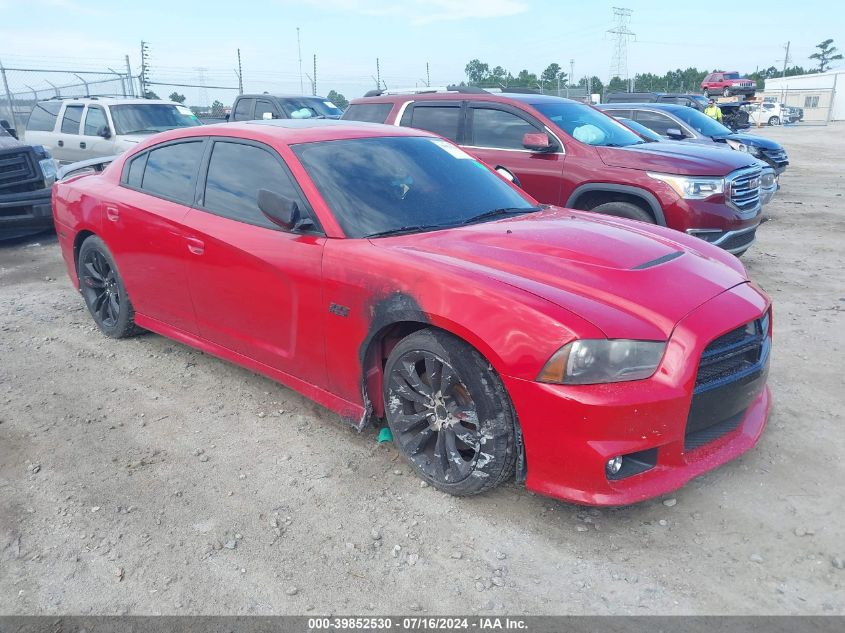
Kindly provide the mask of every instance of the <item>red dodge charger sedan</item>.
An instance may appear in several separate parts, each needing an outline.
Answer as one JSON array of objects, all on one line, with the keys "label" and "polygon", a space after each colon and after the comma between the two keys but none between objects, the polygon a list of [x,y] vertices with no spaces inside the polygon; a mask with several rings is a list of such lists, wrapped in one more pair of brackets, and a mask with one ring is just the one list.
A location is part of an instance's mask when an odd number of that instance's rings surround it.
[{"label": "red dodge charger sedan", "polygon": [[385,417],[400,451],[421,477],[456,496],[480,493],[512,477],[536,492],[583,504],[626,505],[669,491],[752,448],[766,424],[771,398],[766,384],[771,336],[770,302],[735,257],[692,236],[638,222],[541,205],[455,145],[429,133],[397,127],[321,120],[313,121],[263,121],[182,129],[156,135],[121,157],[100,174],[78,176],[56,184],[53,201],[56,226],[68,271],[102,333],[117,339],[147,329],[257,371],[300,392],[360,426]]}]

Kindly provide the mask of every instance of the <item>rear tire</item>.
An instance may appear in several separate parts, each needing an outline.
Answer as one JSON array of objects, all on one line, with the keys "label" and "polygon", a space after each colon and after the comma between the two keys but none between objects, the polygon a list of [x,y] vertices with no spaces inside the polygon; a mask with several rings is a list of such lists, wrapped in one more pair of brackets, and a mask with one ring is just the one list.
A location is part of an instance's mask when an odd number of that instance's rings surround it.
[{"label": "rear tire", "polygon": [[387,420],[400,451],[419,476],[440,490],[456,496],[476,495],[490,489],[513,476],[516,458],[515,417],[510,399],[502,382],[489,363],[472,347],[450,334],[434,329],[424,329],[411,334],[399,342],[391,352],[385,366],[383,395]]},{"label": "rear tire", "polygon": [[602,204],[590,209],[593,212],[600,213],[611,216],[635,220],[648,223],[655,224],[654,218],[647,212],[638,206],[632,203],[620,201],[614,201]]},{"label": "rear tire", "polygon": [[725,87],[722,92],[722,95],[725,97],[730,97],[731,95],[730,89],[727,87]]},{"label": "rear tire", "polygon": [[112,338],[123,338],[139,333],[139,328],[134,323],[134,310],[111,253],[103,241],[95,236],[89,236],[82,244],[79,251],[77,269],[81,292],[92,318],[103,333]]},{"label": "rear tire", "polygon": [[779,117],[775,116],[773,116],[769,118],[768,122],[767,122],[769,126],[776,126],[780,125],[780,121]]}]

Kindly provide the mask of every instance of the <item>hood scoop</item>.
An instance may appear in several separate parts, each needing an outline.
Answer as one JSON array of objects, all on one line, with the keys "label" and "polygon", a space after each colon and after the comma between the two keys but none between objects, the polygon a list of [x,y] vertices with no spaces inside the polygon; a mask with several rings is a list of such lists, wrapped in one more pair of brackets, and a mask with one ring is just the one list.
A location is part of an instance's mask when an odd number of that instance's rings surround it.
[{"label": "hood scoop", "polygon": [[673,260],[683,255],[683,251],[676,251],[637,265],[630,269],[633,270],[641,270],[653,267]]}]

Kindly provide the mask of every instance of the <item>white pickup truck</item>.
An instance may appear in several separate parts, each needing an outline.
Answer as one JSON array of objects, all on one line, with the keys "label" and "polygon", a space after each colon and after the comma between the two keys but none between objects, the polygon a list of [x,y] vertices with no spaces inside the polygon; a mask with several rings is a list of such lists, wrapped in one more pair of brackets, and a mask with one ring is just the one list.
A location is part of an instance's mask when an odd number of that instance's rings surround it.
[{"label": "white pickup truck", "polygon": [[45,146],[60,165],[122,153],[153,134],[175,128],[202,125],[196,116],[186,107],[176,103],[161,100],[92,97],[88,98],[57,99],[38,102],[34,107],[27,122],[24,137],[27,143]]}]

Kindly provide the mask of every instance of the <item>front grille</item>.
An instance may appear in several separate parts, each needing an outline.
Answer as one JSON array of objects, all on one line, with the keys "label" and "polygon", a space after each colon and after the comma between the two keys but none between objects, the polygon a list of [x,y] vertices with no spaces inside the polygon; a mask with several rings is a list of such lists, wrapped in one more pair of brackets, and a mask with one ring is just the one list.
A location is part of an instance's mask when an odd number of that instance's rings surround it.
[{"label": "front grille", "polygon": [[730,235],[722,241],[718,243],[718,246],[723,249],[732,252],[749,247],[754,242],[756,235],[756,227],[755,229],[746,231],[738,232]]},{"label": "front grille", "polygon": [[728,178],[728,191],[730,204],[744,215],[751,215],[756,214],[760,206],[760,185],[761,167],[754,167],[736,172]]},{"label": "front grille", "polygon": [[778,150],[763,150],[766,157],[773,161],[778,162],[787,162],[788,158],[787,153],[782,149]]},{"label": "front grille", "polygon": [[32,187],[40,180],[38,173],[38,164],[33,160],[32,153],[28,148],[15,151],[0,153],[0,193],[17,193],[35,190]]},{"label": "front grille", "polygon": [[768,352],[769,314],[724,334],[707,345],[701,357],[695,383],[695,393],[699,393],[738,379],[751,373],[760,367]]},{"label": "front grille", "polygon": [[753,401],[764,387],[768,372],[768,361],[770,345],[769,328],[770,316],[768,312],[760,318],[728,332],[711,342],[703,351],[696,377],[695,387],[685,430],[684,446],[687,451],[701,447],[735,430],[741,423]]}]

